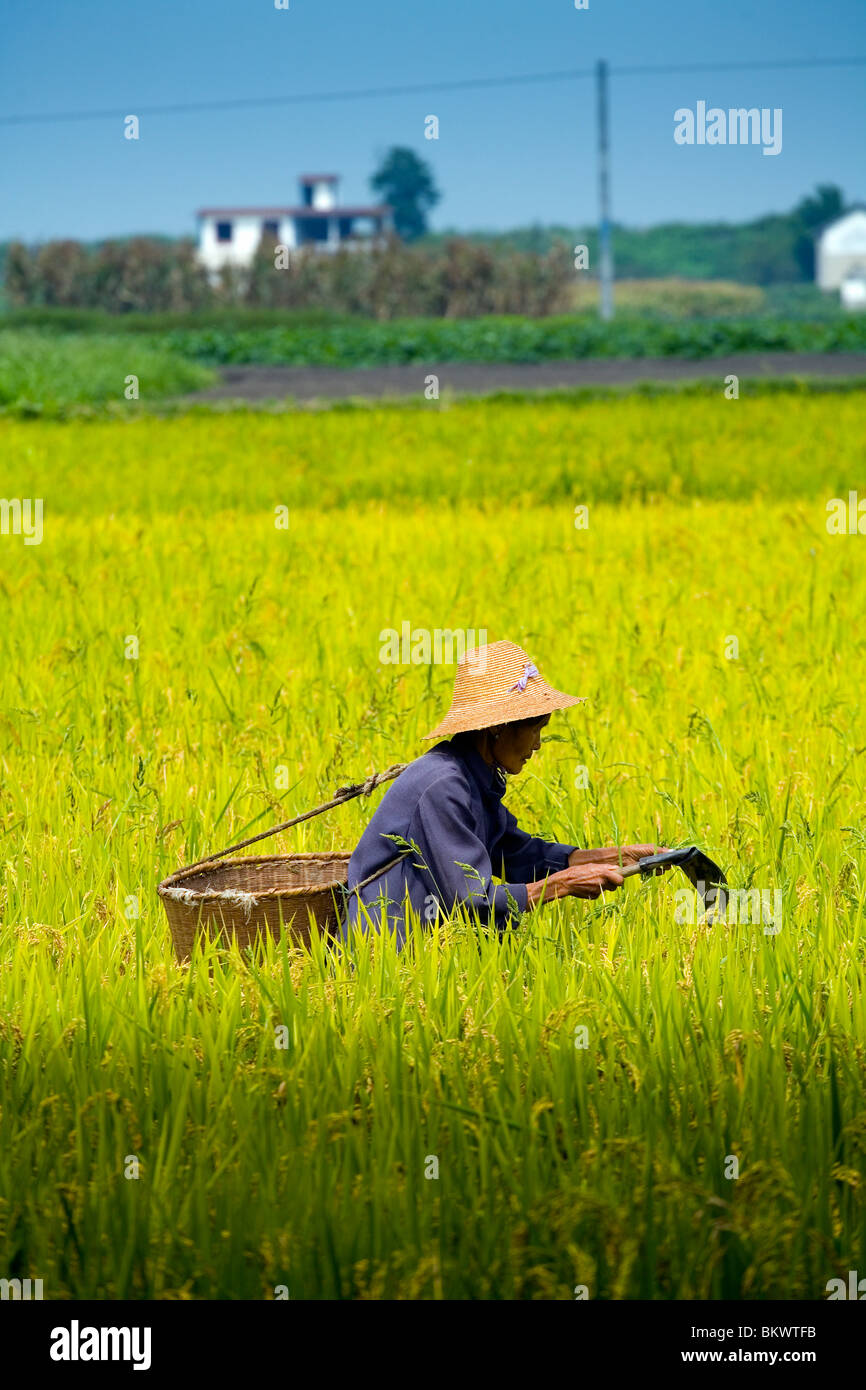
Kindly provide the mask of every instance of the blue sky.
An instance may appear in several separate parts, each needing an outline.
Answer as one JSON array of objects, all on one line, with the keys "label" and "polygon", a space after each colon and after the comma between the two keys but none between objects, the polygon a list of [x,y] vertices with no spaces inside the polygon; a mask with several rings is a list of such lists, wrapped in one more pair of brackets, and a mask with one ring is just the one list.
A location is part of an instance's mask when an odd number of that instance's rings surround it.
[{"label": "blue sky", "polygon": [[[274,0],[70,0],[54,5],[4,0],[0,71],[0,115],[109,109],[116,117],[45,124],[0,125],[0,239],[90,238],[143,232],[192,233],[197,206],[293,204],[298,172],[334,171],[343,175],[342,202],[371,201],[367,178],[390,145],[409,145],[430,162],[443,196],[431,219],[433,227],[502,228],[538,221],[577,224],[597,218],[593,83],[581,81],[265,108],[147,116],[148,105],[385,86],[593,67],[599,57],[616,66],[866,55],[865,0],[726,0],[725,4],[699,0],[593,0],[581,12],[568,0],[291,0],[288,11],[274,9]],[[850,200],[866,200],[866,67],[616,77],[611,78],[612,207],[615,219],[637,227],[665,220],[739,220],[787,208],[819,181],[839,183]],[[683,147],[673,142],[673,111],[703,100],[709,105],[783,108],[783,152],[767,158],[758,147]],[[123,139],[123,116],[141,112],[141,139]],[[440,140],[424,140],[424,118],[439,116]]]}]

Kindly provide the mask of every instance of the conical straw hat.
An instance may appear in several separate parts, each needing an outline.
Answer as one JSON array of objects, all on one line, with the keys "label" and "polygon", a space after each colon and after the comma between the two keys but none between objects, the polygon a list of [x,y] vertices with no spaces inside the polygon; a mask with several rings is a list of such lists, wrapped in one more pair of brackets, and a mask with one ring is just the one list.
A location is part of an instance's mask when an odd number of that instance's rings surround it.
[{"label": "conical straw hat", "polygon": [[539,718],[554,711],[580,703],[586,697],[575,697],[559,691],[547,684],[526,652],[510,641],[499,641],[470,651],[458,664],[451,707],[445,717],[425,739],[442,738],[461,732],[482,729],[529,718]]}]

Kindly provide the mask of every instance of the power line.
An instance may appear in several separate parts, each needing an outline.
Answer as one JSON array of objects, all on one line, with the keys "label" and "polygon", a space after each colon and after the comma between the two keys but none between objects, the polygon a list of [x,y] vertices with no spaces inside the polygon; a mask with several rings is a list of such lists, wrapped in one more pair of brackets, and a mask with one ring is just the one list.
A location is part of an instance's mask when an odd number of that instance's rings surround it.
[{"label": "power line", "polygon": [[[476,78],[351,90],[298,93],[291,95],[155,105],[136,108],[134,115],[142,116],[257,108],[273,106],[349,100],[362,100],[402,95],[511,86],[526,84],[587,79],[593,76],[594,69],[587,68],[493,78]],[[690,64],[628,66],[608,69],[612,76],[623,77],[705,72],[760,70],[809,69],[866,65],[866,56],[852,56],[843,58],[739,61]],[[0,126],[103,119],[117,119],[122,115],[119,108],[96,110],[0,115]]]},{"label": "power line", "polygon": [[[220,110],[332,101],[365,99],[436,91],[514,85],[525,83],[573,80],[592,76],[593,69],[587,69],[483,79],[467,79],[444,82],[325,92],[314,92],[275,97],[245,98],[203,102],[182,103],[136,108],[135,115],[148,115],[197,111]],[[118,118],[118,108],[96,111],[0,116],[0,124],[65,120]]]},{"label": "power line", "polygon": [[735,70],[766,70],[850,66],[861,66],[866,64],[866,57],[853,56],[842,58],[774,60],[753,60],[724,62],[633,66],[609,69],[611,73],[620,76],[664,74],[687,72],[709,72]]}]

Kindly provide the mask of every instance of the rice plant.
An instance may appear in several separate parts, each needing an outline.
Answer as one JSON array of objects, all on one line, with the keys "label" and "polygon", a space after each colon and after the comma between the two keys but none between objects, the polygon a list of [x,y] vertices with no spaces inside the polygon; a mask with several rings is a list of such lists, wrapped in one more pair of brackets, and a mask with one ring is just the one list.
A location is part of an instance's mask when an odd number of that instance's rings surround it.
[{"label": "rice plant", "polygon": [[[866,486],[857,397],[798,393],[727,402],[719,400],[471,403],[428,414],[396,407],[313,414],[2,424],[6,493],[45,499],[43,544],[0,535],[0,1272],[44,1279],[46,1298],[714,1298],[824,1298],[827,1281],[866,1262],[866,1014],[864,928],[863,536],[827,532],[827,500]],[[173,868],[324,801],[336,786],[415,755],[450,698],[452,668],[382,663],[380,633],[407,621],[417,628],[468,628],[524,644],[556,685],[590,698],[548,725],[543,750],[505,798],[525,828],[572,844],[699,843],[726,867],[732,887],[782,893],[781,925],[683,919],[675,875],[629,884],[597,904],[566,900],[532,915],[504,941],[459,914],[396,952],[390,940],[359,938],[341,952],[319,937],[306,953],[284,938],[252,956],[208,945],[186,966],[176,963],[155,884]],[[289,832],[274,849],[353,848],[381,791]]]}]

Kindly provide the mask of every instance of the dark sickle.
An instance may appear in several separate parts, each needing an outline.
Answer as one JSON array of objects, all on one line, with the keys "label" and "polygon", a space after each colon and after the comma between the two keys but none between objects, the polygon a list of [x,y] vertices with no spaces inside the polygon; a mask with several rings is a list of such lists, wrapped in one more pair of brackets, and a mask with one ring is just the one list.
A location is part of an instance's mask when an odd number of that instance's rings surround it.
[{"label": "dark sickle", "polygon": [[639,873],[646,877],[661,867],[668,865],[680,866],[702,898],[705,909],[720,907],[723,911],[725,907],[727,879],[722,870],[697,846],[692,845],[646,857],[620,871],[623,878]]}]

